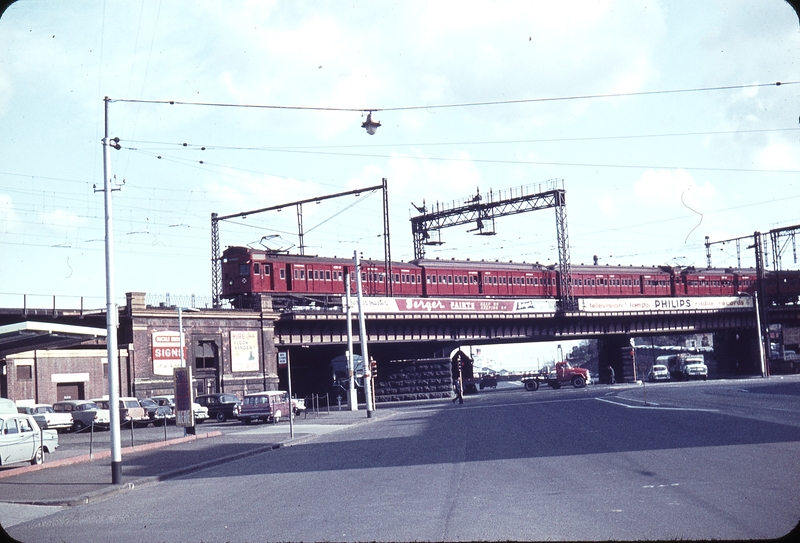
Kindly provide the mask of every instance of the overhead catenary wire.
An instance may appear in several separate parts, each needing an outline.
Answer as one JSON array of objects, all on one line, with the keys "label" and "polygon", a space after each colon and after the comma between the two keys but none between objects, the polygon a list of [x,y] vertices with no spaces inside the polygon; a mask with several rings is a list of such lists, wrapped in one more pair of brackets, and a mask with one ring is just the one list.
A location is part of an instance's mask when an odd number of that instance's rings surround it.
[{"label": "overhead catenary wire", "polygon": [[362,113],[396,111],[487,106],[560,101],[641,96],[731,90],[776,86],[797,85],[800,81],[779,82],[772,83],[759,83],[678,89],[669,89],[649,91],[639,91],[624,93],[615,93],[520,99],[439,104],[433,104],[389,107],[339,107],[284,105],[238,104],[214,102],[203,102],[168,100],[118,99],[108,98],[110,102],[149,103],[153,104],[186,105],[219,107],[271,109],[323,111],[358,112]]}]

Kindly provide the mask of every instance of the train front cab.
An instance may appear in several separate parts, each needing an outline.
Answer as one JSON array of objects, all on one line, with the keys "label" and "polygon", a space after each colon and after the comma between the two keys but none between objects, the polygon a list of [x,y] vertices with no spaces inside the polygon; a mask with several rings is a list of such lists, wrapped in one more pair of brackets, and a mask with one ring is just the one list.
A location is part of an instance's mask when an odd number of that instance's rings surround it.
[{"label": "train front cab", "polygon": [[271,290],[271,267],[263,262],[264,255],[252,254],[249,249],[242,247],[230,247],[224,252],[221,263],[222,279],[222,297],[231,298]]}]

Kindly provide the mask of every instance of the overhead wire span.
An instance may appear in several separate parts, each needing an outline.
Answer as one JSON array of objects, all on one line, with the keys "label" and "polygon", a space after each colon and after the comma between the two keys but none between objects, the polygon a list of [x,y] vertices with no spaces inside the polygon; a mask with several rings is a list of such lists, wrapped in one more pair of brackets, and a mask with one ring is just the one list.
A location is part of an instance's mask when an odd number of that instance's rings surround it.
[{"label": "overhead wire span", "polygon": [[248,108],[297,110],[355,112],[364,113],[382,111],[402,111],[422,109],[453,108],[544,102],[637,96],[730,90],[776,86],[794,85],[800,83],[800,81],[778,82],[771,83],[760,83],[679,89],[671,89],[622,93],[595,94],[554,97],[458,103],[430,105],[420,105],[389,107],[349,107],[298,106],[278,105],[244,104],[237,104],[213,102],[201,102],[170,100],[116,99],[109,99],[110,102],[148,103],[155,104],[209,106],[214,107]]}]

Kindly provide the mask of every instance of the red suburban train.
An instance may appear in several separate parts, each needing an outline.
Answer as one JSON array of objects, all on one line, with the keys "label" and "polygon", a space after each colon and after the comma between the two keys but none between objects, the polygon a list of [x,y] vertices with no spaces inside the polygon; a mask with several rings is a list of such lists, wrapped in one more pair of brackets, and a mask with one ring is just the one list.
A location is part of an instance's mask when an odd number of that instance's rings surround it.
[{"label": "red suburban train", "polygon": [[[391,263],[393,296],[435,297],[499,297],[556,298],[560,295],[558,271],[552,267],[525,263],[420,259],[416,261]],[[254,294],[293,295],[312,299],[345,294],[345,277],[351,273],[351,291],[354,295],[356,286],[352,259],[278,254],[244,247],[229,247],[222,254],[222,296],[237,306],[248,306],[246,299]],[[693,268],[600,266],[575,265],[571,267],[571,289],[574,297],[679,296],[727,296],[754,292],[756,287],[755,269],[697,269]],[[765,288],[767,297],[785,302],[796,302],[800,293],[800,270],[765,273]],[[362,292],[368,296],[387,296],[386,267],[383,261],[361,260]]]}]

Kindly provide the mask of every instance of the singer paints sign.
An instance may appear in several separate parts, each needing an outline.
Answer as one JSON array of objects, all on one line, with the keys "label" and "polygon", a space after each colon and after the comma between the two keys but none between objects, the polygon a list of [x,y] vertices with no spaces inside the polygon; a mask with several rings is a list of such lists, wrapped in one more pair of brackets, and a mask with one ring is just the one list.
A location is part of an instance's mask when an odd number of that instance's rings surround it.
[{"label": "singer paints sign", "polygon": [[[152,332],[152,348],[153,373],[157,375],[173,375],[173,368],[181,367],[180,342],[180,334],[176,331]],[[186,348],[184,345],[184,356],[186,353]]]}]

